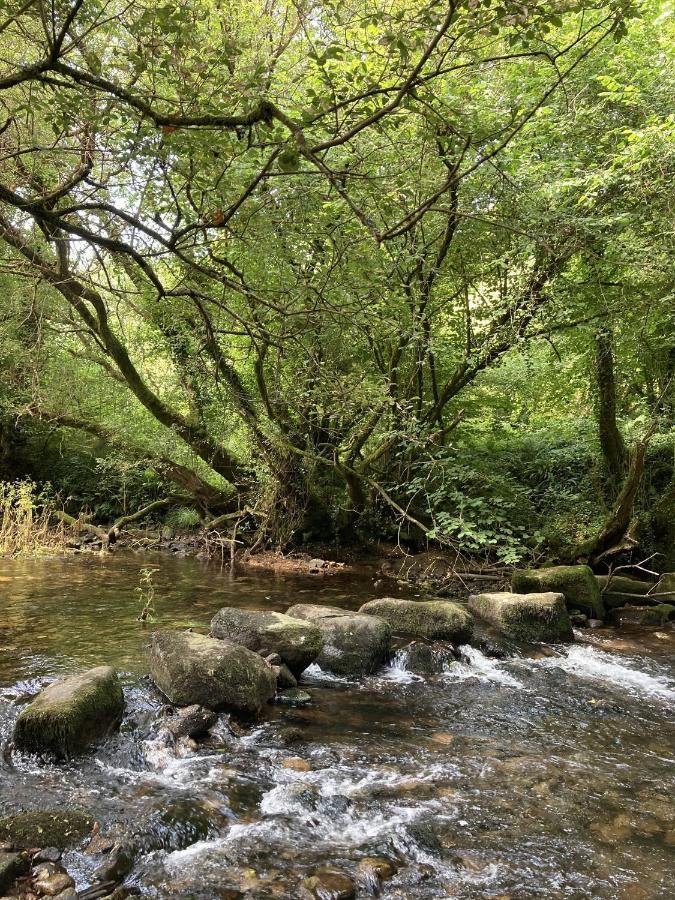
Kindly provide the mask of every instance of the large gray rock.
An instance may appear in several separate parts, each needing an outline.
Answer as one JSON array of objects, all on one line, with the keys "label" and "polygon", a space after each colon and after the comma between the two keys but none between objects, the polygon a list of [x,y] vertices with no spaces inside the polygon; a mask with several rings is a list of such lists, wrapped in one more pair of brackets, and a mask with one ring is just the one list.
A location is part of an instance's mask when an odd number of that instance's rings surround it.
[{"label": "large gray rock", "polygon": [[448,640],[454,643],[465,643],[471,638],[473,631],[473,621],[471,615],[463,605],[450,601],[417,601],[386,598],[366,602],[358,612],[379,617],[389,623],[393,631],[433,640]]},{"label": "large gray rock", "polygon": [[512,588],[515,593],[523,594],[549,592],[560,593],[564,595],[568,609],[579,609],[593,618],[604,619],[604,607],[599,584],[590,567],[583,565],[559,566],[539,569],[517,570],[512,575]]},{"label": "large gray rock", "polygon": [[151,636],[150,675],[155,683],[175,706],[189,706],[196,704],[212,710],[226,709],[255,714],[275,695],[276,677],[270,666],[257,654],[237,644],[186,631],[158,631]]},{"label": "large gray rock", "polygon": [[246,610],[232,607],[224,607],[214,617],[211,624],[211,633],[213,637],[233,642],[253,651],[265,650],[277,653],[296,677],[309,665],[316,660],[323,646],[323,638],[321,630],[314,624],[279,612]]},{"label": "large gray rock", "polygon": [[124,697],[122,688],[116,673],[111,667],[101,666],[80,674],[57,680],[41,692],[18,716],[14,730],[14,742],[17,749],[35,753],[52,753],[61,758],[68,758],[83,751],[91,744],[111,732],[121,721],[124,708]]},{"label": "large gray rock", "polygon": [[476,594],[469,598],[469,608],[477,615],[489,622],[505,635],[516,640],[535,642],[541,641],[552,642],[573,640],[573,633],[563,594],[550,592],[527,594],[516,594],[507,592]]},{"label": "large gray rock", "polygon": [[332,607],[307,604],[298,604],[290,608],[287,612],[289,616],[311,622],[321,629],[324,641],[323,648],[316,661],[323,669],[340,675],[353,676],[369,674],[379,667],[388,657],[391,639],[391,627],[382,618]]}]

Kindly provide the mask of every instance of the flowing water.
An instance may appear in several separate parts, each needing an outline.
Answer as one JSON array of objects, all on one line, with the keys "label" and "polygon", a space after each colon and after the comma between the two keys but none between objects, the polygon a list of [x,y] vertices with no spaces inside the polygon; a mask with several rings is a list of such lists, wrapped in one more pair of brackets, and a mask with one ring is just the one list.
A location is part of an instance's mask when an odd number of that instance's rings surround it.
[{"label": "flowing water", "polygon": [[[140,570],[153,565],[159,626],[206,626],[221,605],[282,609],[296,602],[317,602],[353,608],[376,596],[404,594],[395,586],[374,587],[372,576],[291,579],[262,575],[233,577],[216,566],[188,559],[122,555],[24,562],[0,561],[0,738],[5,745],[20,706],[57,675],[108,662],[123,672],[127,707],[122,729],[89,756],[60,766],[5,753],[0,765],[0,811],[76,807],[91,810],[105,830],[131,834],[141,850],[130,877],[145,897],[168,898],[301,897],[301,880],[317,869],[328,867],[348,874],[357,883],[357,897],[412,898],[675,898],[675,810],[673,802],[675,678],[673,630],[643,630],[640,635],[606,630],[578,633],[575,645],[492,658],[474,647],[465,647],[460,662],[439,651],[434,676],[410,671],[408,654],[402,649],[374,676],[356,681],[335,678],[312,665],[302,678],[313,704],[303,708],[272,706],[257,724],[235,723],[222,716],[211,738],[198,747],[167,748],[158,738],[164,701],[148,680],[144,649],[150,629],[138,623]],[[80,888],[90,883],[99,858],[77,850],[64,859]],[[389,858],[397,873],[380,885],[364,859],[375,856]],[[298,743],[284,743],[290,726]]]}]

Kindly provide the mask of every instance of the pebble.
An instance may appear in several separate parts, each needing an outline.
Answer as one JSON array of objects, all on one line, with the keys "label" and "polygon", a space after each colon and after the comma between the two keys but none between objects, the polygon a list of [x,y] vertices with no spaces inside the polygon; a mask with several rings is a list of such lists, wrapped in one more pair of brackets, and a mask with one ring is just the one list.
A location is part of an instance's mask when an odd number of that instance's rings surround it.
[{"label": "pebble", "polygon": [[311,767],[310,763],[304,759],[291,757],[282,761],[282,768],[298,771],[310,771]]}]

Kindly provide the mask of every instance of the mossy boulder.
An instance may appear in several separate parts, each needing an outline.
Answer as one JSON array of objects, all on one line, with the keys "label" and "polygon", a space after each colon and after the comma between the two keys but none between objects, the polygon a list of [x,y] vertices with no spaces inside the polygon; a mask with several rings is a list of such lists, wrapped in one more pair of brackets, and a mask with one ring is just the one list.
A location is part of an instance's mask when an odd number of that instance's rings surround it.
[{"label": "mossy boulder", "polygon": [[611,620],[613,625],[638,625],[661,626],[675,618],[675,604],[664,603],[652,606],[628,606],[612,611]]},{"label": "mossy boulder", "polygon": [[611,609],[627,605],[640,605],[644,602],[640,599],[656,588],[656,583],[623,576],[604,576],[595,576],[600,588],[603,602],[605,608]]},{"label": "mossy boulder", "polygon": [[84,751],[90,745],[112,731],[121,721],[124,709],[124,697],[122,688],[116,673],[111,667],[101,666],[80,674],[57,680],[42,691],[18,716],[14,730],[14,745],[21,751],[36,753],[51,753],[61,758],[68,758]]},{"label": "mossy boulder", "polygon": [[603,619],[605,615],[600,586],[590,567],[582,565],[556,566],[542,569],[516,570],[512,577],[512,588],[515,593],[521,594],[550,592],[563,594],[568,608],[581,610],[592,618]]},{"label": "mossy boulder", "polygon": [[527,594],[518,594],[507,592],[475,594],[469,598],[469,607],[475,614],[496,627],[501,633],[515,640],[531,642],[554,642],[573,640],[573,632],[564,597],[561,593],[548,592]]},{"label": "mossy boulder", "polygon": [[156,631],[151,638],[150,661],[150,675],[157,686],[175,706],[189,706],[196,704],[211,710],[228,709],[248,714],[257,714],[276,692],[276,677],[271,667],[257,654],[238,644],[204,636],[195,632],[167,631]]},{"label": "mossy boulder", "polygon": [[358,676],[368,674],[374,671],[387,659],[390,647],[392,631],[390,625],[379,617],[345,610],[339,608],[308,604],[297,604],[288,610],[288,616],[309,621],[321,629],[323,637],[323,647],[316,661],[322,669],[346,676]]},{"label": "mossy boulder", "polygon": [[438,600],[432,601],[418,601],[386,598],[366,602],[358,612],[379,617],[388,623],[394,631],[432,640],[446,640],[456,643],[467,643],[473,634],[473,619],[465,607],[455,602]]},{"label": "mossy boulder", "polygon": [[21,849],[53,847],[63,850],[76,846],[83,838],[90,834],[95,824],[95,818],[83,810],[69,810],[26,811],[0,818],[0,841],[11,843],[14,848]]},{"label": "mossy boulder", "polygon": [[216,614],[211,623],[211,636],[241,645],[252,651],[276,652],[296,677],[318,657],[323,645],[322,631],[314,624],[279,612],[246,610],[232,607],[225,607]]}]

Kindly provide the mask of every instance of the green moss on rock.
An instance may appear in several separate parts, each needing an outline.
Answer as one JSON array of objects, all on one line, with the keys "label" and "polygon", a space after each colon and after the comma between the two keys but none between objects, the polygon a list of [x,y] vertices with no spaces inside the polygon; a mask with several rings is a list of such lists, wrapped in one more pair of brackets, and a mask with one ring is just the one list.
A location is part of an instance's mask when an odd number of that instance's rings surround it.
[{"label": "green moss on rock", "polygon": [[675,617],[675,605],[665,603],[652,606],[629,606],[619,609],[612,610],[612,623],[616,625],[640,625],[661,626]]},{"label": "green moss on rock", "polygon": [[80,674],[57,680],[41,692],[18,716],[14,730],[14,743],[18,750],[34,753],[51,753],[61,758],[68,758],[84,751],[92,743],[110,733],[121,721],[124,709],[124,697],[122,687],[114,670],[106,666],[101,666]]},{"label": "green moss on rock", "polygon": [[20,849],[54,847],[64,850],[75,846],[90,833],[96,820],[84,810],[70,810],[29,811],[17,813],[0,819],[0,841],[9,842],[15,847]]},{"label": "green moss on rock", "polygon": [[551,592],[563,594],[568,608],[579,609],[593,618],[604,620],[604,607],[599,584],[590,567],[582,565],[575,566],[558,566],[533,570],[516,570],[512,577],[512,587],[514,592],[520,594]]},{"label": "green moss on rock", "polygon": [[474,613],[493,625],[502,633],[515,640],[531,642],[552,642],[573,640],[573,631],[563,595],[551,592],[527,594],[517,594],[506,592],[476,594],[469,598],[469,607]]},{"label": "green moss on rock", "polygon": [[289,616],[311,622],[320,628],[323,636],[323,647],[316,660],[322,669],[346,676],[358,676],[368,674],[376,670],[388,657],[392,633],[390,625],[381,618],[374,616],[333,607],[308,604],[298,604],[288,610]]},{"label": "green moss on rock", "polygon": [[253,651],[265,650],[278,653],[282,660],[296,677],[309,665],[316,660],[323,646],[323,636],[321,630],[312,623],[278,612],[246,610],[233,607],[223,607],[214,617],[211,623],[211,636],[217,638],[233,642]]},{"label": "green moss on rock", "polygon": [[358,612],[379,617],[389,624],[394,631],[432,640],[448,640],[454,643],[465,643],[471,638],[473,631],[473,621],[471,615],[463,605],[449,601],[418,601],[389,598],[384,598],[367,602]]},{"label": "green moss on rock", "polygon": [[190,632],[160,631],[154,633],[151,640],[150,673],[154,682],[173,704],[180,707],[195,704],[214,710],[229,709],[249,714],[257,714],[268,700],[274,696],[276,689],[276,677],[271,667],[257,654],[240,645]]}]

